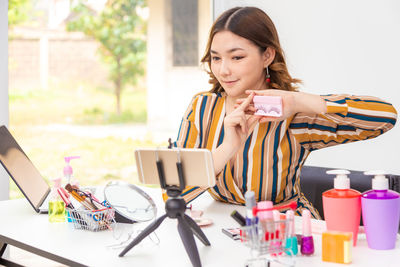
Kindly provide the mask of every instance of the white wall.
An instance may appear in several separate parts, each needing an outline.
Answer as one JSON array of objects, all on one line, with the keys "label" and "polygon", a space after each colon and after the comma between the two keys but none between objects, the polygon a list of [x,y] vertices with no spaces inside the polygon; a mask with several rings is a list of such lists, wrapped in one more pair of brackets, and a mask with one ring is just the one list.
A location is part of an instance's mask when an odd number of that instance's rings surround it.
[{"label": "white wall", "polygon": [[[8,1],[0,1],[0,125],[8,125],[8,12],[7,14],[8,6]],[[9,178],[5,171],[3,167],[0,167],[0,200],[4,200],[9,198]]]},{"label": "white wall", "polygon": [[[182,116],[195,93],[209,90],[208,79],[208,75],[199,67],[172,67],[172,52],[171,25],[167,25],[168,1],[150,0],[148,2],[150,12],[148,24],[147,49],[147,125],[150,131],[155,135],[162,132],[170,137],[174,140],[177,136]],[[199,58],[202,57],[207,40],[207,35],[212,22],[211,15],[210,0],[199,0]]]},{"label": "white wall", "polygon": [[[314,0],[248,0],[244,1],[232,0],[214,0],[214,18],[230,7],[249,5],[260,7],[269,15],[274,22],[280,36],[280,40],[286,55],[292,76],[304,80],[304,86],[303,91],[317,94],[336,93],[346,93],[358,95],[370,95],[379,97],[390,102],[400,111],[400,85],[399,80],[400,48],[400,0],[355,0],[351,1],[345,0],[328,1]],[[400,174],[400,126],[396,125],[394,129],[373,140],[358,142],[324,149],[311,153],[306,163],[310,165],[332,167],[339,167],[357,170],[384,169],[392,173]]]}]

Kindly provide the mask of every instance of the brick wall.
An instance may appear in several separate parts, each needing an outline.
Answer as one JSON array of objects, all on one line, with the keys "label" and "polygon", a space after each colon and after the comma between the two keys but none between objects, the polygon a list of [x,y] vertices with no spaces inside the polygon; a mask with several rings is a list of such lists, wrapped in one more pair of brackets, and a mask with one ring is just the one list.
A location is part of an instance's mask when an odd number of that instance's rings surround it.
[{"label": "brick wall", "polygon": [[9,42],[9,89],[13,88],[23,86],[24,83],[33,87],[40,85],[39,70],[39,39],[16,39]]},{"label": "brick wall", "polygon": [[98,44],[91,40],[85,39],[77,40],[49,40],[49,75],[50,77],[65,81],[72,80],[80,80],[92,82],[98,84],[102,84],[107,83],[108,71],[107,67],[100,60],[100,56],[97,52]]},{"label": "brick wall", "polygon": [[[40,37],[17,37],[12,39],[9,43],[9,88],[28,89],[39,88],[44,85],[41,80],[41,72],[50,82],[50,84],[59,83],[75,85],[78,82],[87,82],[97,86],[109,86],[107,66],[101,63],[97,50],[98,45],[95,41],[85,38],[68,37],[68,33],[63,36],[48,37],[46,49],[40,48]],[[41,54],[41,51],[47,51],[47,56]],[[48,62],[43,65],[43,59]],[[41,55],[43,58],[41,68]],[[47,72],[42,68],[47,68]]]}]

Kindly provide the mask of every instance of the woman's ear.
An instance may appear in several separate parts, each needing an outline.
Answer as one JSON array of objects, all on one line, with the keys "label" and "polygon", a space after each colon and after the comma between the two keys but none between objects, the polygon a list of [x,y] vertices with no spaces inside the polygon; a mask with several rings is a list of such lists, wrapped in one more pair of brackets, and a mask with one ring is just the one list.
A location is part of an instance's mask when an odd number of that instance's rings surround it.
[{"label": "woman's ear", "polygon": [[267,47],[267,48],[263,53],[264,64],[264,68],[265,68],[270,65],[273,61],[275,57],[275,49],[271,48],[272,47]]}]

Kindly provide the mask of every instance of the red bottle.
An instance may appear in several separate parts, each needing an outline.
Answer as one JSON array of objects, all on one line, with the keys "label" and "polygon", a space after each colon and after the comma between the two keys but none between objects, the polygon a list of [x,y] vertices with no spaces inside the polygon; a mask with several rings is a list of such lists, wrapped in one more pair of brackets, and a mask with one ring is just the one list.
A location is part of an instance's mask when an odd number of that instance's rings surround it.
[{"label": "red bottle", "polygon": [[326,172],[329,174],[334,174],[338,176],[334,180],[334,189],[326,191],[322,194],[323,206],[324,215],[327,227],[327,230],[332,231],[353,232],[353,245],[356,245],[359,226],[360,225],[361,209],[361,194],[358,190],[350,189],[350,180],[347,175],[351,172],[345,170],[332,170]]}]

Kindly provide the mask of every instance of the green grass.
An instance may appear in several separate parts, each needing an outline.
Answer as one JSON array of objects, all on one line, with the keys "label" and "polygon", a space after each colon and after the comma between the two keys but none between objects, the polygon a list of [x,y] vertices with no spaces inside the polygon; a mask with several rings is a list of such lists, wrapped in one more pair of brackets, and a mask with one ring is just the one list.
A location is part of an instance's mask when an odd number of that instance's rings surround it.
[{"label": "green grass", "polygon": [[122,115],[117,115],[116,110],[115,97],[112,92],[112,88],[94,88],[87,84],[78,84],[74,85],[64,85],[50,86],[51,89],[44,90],[38,89],[26,91],[26,90],[11,89],[9,93],[10,105],[10,120],[13,125],[40,125],[54,123],[95,124],[124,123],[142,123],[146,122],[147,113],[146,110],[146,94],[144,89],[133,90],[128,88],[122,92],[121,97]]},{"label": "green grass", "polygon": [[[115,115],[115,98],[111,91],[103,88],[93,88],[86,84],[81,84],[77,86],[60,86],[45,90],[40,89],[29,91],[11,89],[9,93],[10,99],[10,130],[28,156],[44,177],[49,180],[63,176],[64,156],[78,155],[82,158],[71,161],[75,177],[82,186],[103,185],[110,180],[123,180],[133,183],[138,181],[134,155],[135,148],[140,147],[166,146],[166,143],[156,143],[149,137],[140,136],[140,140],[134,138],[136,133],[132,133],[133,138],[120,138],[116,137],[96,138],[72,135],[66,132],[50,131],[48,126],[53,124],[82,125],[99,125],[119,123],[142,123],[146,121],[146,97],[145,90],[126,90],[122,96],[122,116]],[[12,181],[10,187],[10,198],[18,198],[23,196]]]}]

